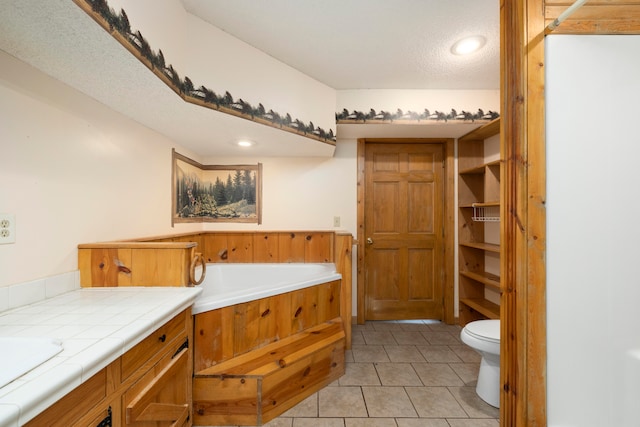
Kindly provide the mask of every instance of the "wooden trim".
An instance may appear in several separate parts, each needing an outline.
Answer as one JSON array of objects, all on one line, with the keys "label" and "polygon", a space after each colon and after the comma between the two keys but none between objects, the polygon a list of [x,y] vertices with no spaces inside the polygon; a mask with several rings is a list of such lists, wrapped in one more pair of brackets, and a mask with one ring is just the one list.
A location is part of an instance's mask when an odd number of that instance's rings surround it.
[{"label": "wooden trim", "polygon": [[544,138],[544,40],[545,25],[543,0],[528,0],[520,3],[502,0],[501,11],[501,59],[502,115],[501,144],[502,156],[505,160],[503,195],[501,240],[504,253],[501,259],[501,275],[504,279],[501,301],[501,376],[502,389],[501,402],[501,426],[543,426],[547,425],[546,402],[546,311],[545,287],[546,267],[544,262],[545,238],[545,188],[546,184]]},{"label": "wooden trim", "polygon": [[364,276],[364,242],[365,238],[364,233],[364,198],[365,176],[365,149],[366,139],[358,139],[357,142],[357,238],[357,276],[356,280],[357,300],[357,324],[365,324],[365,311]]},{"label": "wooden trim", "polygon": [[445,175],[443,180],[445,201],[444,212],[444,255],[444,267],[445,271],[444,284],[444,314],[443,319],[445,323],[451,324],[455,323],[454,301],[455,297],[454,288],[454,253],[455,249],[454,240],[455,233],[454,174],[454,139],[450,138],[363,138],[357,140],[357,236],[356,240],[357,254],[357,281],[356,285],[357,293],[357,323],[362,325],[365,321],[364,264],[364,225],[365,149],[366,143],[419,143],[442,144],[443,148]]}]

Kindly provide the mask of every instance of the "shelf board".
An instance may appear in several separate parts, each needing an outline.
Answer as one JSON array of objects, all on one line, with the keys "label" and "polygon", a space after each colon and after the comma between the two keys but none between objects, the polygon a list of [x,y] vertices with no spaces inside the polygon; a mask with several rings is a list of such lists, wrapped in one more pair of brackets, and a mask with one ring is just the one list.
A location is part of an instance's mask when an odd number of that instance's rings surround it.
[{"label": "shelf board", "polygon": [[500,246],[495,244],[486,243],[480,242],[461,242],[460,241],[459,246],[461,246],[478,249],[487,251],[492,252],[500,253]]},{"label": "shelf board", "polygon": [[480,298],[462,298],[459,302],[478,312],[490,319],[500,319],[500,306],[494,303],[484,299]]},{"label": "shelf board", "polygon": [[469,168],[464,169],[459,171],[459,175],[473,175],[484,174],[486,170],[486,167],[491,167],[500,166],[501,162],[501,160],[496,160],[481,165]]},{"label": "shelf board", "polygon": [[472,141],[482,141],[492,136],[499,134],[500,130],[500,118],[498,117],[492,121],[466,134],[459,138],[459,142]]},{"label": "shelf board", "polygon": [[498,207],[500,206],[500,202],[498,201],[494,202],[482,202],[474,203],[473,202],[472,207]]},{"label": "shelf board", "polygon": [[460,271],[460,275],[464,276],[471,279],[484,284],[485,285],[498,291],[502,290],[501,289],[500,284],[500,277],[496,275],[486,272],[480,272]]},{"label": "shelf board", "polygon": [[459,175],[473,175],[484,174],[485,172],[485,165],[480,165],[480,166],[469,168],[459,171]]}]

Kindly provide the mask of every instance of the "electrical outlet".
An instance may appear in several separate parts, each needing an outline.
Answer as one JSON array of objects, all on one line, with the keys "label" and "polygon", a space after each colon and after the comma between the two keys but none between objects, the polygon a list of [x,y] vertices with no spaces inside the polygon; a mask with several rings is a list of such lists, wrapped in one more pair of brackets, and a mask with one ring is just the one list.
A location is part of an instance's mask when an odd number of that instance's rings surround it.
[{"label": "electrical outlet", "polygon": [[6,244],[15,243],[15,216],[11,214],[0,214],[0,244]]},{"label": "electrical outlet", "polygon": [[334,216],[333,222],[333,226],[336,227],[340,227],[340,217],[338,216]]}]

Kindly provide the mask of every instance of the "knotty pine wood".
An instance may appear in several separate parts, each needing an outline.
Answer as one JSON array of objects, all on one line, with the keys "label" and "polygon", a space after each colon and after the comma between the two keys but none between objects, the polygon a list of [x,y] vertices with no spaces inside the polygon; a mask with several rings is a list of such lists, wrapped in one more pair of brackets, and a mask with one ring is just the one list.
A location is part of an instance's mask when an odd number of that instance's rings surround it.
[{"label": "knotty pine wood", "polygon": [[341,319],[337,318],[330,321],[226,361],[196,373],[194,380],[194,421],[196,425],[260,425],[278,416],[318,390],[334,381],[344,374],[345,367],[344,352],[344,333]]},{"label": "knotty pine wood", "polygon": [[[577,10],[555,29],[551,32],[555,34],[640,34],[640,3],[636,0],[590,0]],[[544,22],[545,28],[571,5],[574,1],[564,0],[544,0]]]},{"label": "knotty pine wood", "polygon": [[88,244],[79,245],[78,263],[83,287],[98,286],[130,286],[143,284],[149,286],[188,286],[190,262],[195,252],[201,252],[207,262],[233,262],[244,263],[333,262],[336,266],[336,271],[342,275],[340,294],[340,314],[345,325],[347,348],[351,348],[352,290],[352,253],[353,237],[348,232],[318,231],[275,231],[271,232],[206,232],[147,237],[125,241]]},{"label": "knotty pine wood", "polygon": [[334,281],[307,288],[201,313],[195,315],[194,348],[194,371],[199,372],[218,364],[321,324],[341,315],[341,281]]},{"label": "knotty pine wood", "polygon": [[[187,309],[159,328],[159,331],[179,329],[184,333],[162,348],[151,348],[143,341],[90,378],[30,421],[24,426],[33,427],[83,427],[96,425],[105,418],[110,406],[112,413],[112,423],[113,427],[129,426],[144,427],[158,425],[154,422],[126,424],[125,409],[122,404],[125,394],[144,390],[151,381],[158,380],[164,385],[155,397],[147,401],[171,404],[175,402],[188,403],[191,412],[192,392],[192,348],[187,349],[186,358],[182,361],[180,374],[172,378],[158,379],[157,375],[170,363],[177,348],[186,339],[192,340],[192,318],[190,309]],[[123,359],[136,360],[135,368],[131,374],[123,376]],[[187,420],[181,427],[191,426],[191,420]],[[140,349],[149,349],[145,355],[141,355]],[[157,331],[149,337],[157,339]],[[125,372],[130,370],[125,368]]]}]

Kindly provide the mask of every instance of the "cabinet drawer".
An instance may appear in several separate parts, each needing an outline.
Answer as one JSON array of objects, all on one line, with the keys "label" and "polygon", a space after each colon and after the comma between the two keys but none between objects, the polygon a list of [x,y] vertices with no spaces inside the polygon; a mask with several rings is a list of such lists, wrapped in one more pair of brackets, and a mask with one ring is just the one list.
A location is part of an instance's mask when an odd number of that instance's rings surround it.
[{"label": "cabinet drawer", "polygon": [[189,424],[191,412],[190,391],[191,386],[189,365],[190,357],[190,349],[186,347],[179,347],[175,353],[171,352],[167,354],[144,374],[141,379],[125,392],[123,397],[124,413],[123,425],[140,427],[157,426],[159,422],[163,422],[173,427],[181,427]]},{"label": "cabinet drawer", "polygon": [[107,368],[105,368],[86,381],[57,402],[49,408],[27,423],[25,426],[32,427],[40,426],[45,427],[68,427],[73,425],[77,422],[89,411],[106,398],[107,393],[106,386],[106,372]]},{"label": "cabinet drawer", "polygon": [[166,350],[175,346],[174,340],[187,337],[187,331],[186,329],[188,311],[181,313],[165,324],[122,356],[121,371],[121,378],[123,382],[133,374],[140,369],[146,369],[156,363],[158,359]]}]

